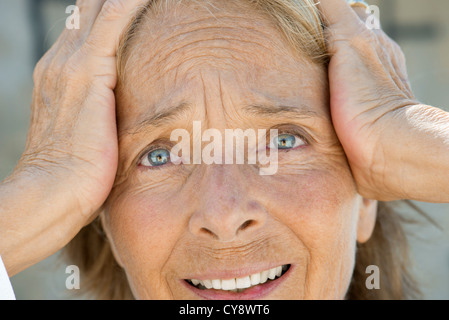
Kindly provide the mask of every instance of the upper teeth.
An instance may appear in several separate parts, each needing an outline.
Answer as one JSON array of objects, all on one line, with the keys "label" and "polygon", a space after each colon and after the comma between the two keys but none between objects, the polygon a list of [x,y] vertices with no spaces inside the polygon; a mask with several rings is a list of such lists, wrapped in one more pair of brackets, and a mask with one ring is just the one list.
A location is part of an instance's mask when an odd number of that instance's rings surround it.
[{"label": "upper teeth", "polygon": [[195,286],[202,287],[208,289],[215,289],[233,291],[231,290],[245,289],[256,285],[265,283],[268,279],[273,280],[278,277],[282,276],[282,271],[287,269],[289,265],[283,265],[267,270],[247,276],[239,278],[227,279],[200,280],[196,279],[190,279],[191,283]]}]

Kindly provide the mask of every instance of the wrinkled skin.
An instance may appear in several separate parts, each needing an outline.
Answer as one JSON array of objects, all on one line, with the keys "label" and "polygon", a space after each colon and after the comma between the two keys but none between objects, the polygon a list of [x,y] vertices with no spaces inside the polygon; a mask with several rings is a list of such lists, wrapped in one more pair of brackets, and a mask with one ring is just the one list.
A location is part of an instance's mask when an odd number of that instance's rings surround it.
[{"label": "wrinkled skin", "polygon": [[[163,24],[147,23],[126,69],[126,80],[117,88],[116,54],[120,36],[139,6],[148,0],[77,0],[81,15],[81,30],[66,30],[36,67],[32,114],[26,149],[13,173],[0,184],[0,252],[8,273],[12,276],[61,249],[87,224],[96,218],[106,200],[102,217],[117,259],[125,269],[137,298],[197,298],[181,280],[224,269],[237,273],[253,273],[276,264],[290,263],[293,267],[283,283],[262,298],[343,298],[351,276],[355,243],[369,240],[374,222],[376,202],[365,199],[390,200],[407,198],[424,201],[448,202],[449,181],[446,177],[449,145],[449,115],[442,110],[417,104],[409,87],[403,55],[399,47],[380,30],[368,31],[362,22],[367,14],[357,9],[358,16],[343,0],[321,0],[318,6],[327,24],[326,39],[331,57],[328,71],[314,65],[304,57],[294,56],[268,20],[249,11],[227,7],[216,21],[206,11],[180,11],[179,17],[187,20],[174,33],[198,29],[187,37],[167,38],[177,22],[168,16]],[[147,168],[138,161],[156,140],[167,143],[169,132],[175,128],[191,129],[193,120],[201,120],[203,128],[278,128],[300,134],[305,143],[302,147],[280,153],[278,173],[272,176],[260,176],[255,165],[188,165]],[[159,121],[157,127],[143,126],[145,120],[180,103],[188,102],[173,121]],[[270,106],[257,113],[248,112],[247,104]],[[221,40],[207,41],[214,32],[212,27],[220,27]],[[278,105],[287,106],[281,113],[271,111]]]},{"label": "wrinkled skin", "polygon": [[[344,298],[352,273],[356,241],[366,241],[373,228],[376,203],[359,197],[343,151],[334,132],[330,117],[326,70],[304,57],[294,56],[270,21],[259,13],[241,14],[241,8],[229,6],[211,16],[208,10],[190,5],[178,10],[175,18],[172,9],[164,17],[163,28],[156,28],[161,22],[161,16],[152,17],[142,26],[136,47],[127,62],[124,81],[117,90],[120,162],[117,182],[106,205],[105,225],[117,259],[125,269],[136,299],[193,299],[200,298],[182,284],[183,280],[226,270],[260,271],[274,265],[289,264],[293,267],[286,280],[263,298],[287,299]],[[192,120],[201,121],[203,129],[216,128],[269,129],[275,127],[286,133],[302,132],[307,145],[279,153],[279,170],[274,176],[261,176],[253,165],[166,165],[158,167],[139,166],[139,157],[150,147],[170,147],[170,132],[178,128],[192,129]],[[184,101],[188,106],[179,111],[177,117],[143,125],[144,120],[172,110]],[[256,113],[245,109],[249,105],[291,106],[290,112]],[[220,32],[220,39],[216,39],[215,32]]]}]

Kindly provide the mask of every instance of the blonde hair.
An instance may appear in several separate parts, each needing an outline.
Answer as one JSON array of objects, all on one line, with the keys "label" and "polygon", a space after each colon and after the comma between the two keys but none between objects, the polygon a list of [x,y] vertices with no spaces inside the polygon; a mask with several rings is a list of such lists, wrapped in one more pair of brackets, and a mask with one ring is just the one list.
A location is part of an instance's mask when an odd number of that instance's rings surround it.
[{"label": "blonde hair", "polygon": [[[416,284],[408,270],[409,266],[407,240],[402,226],[403,222],[400,217],[386,203],[380,203],[374,233],[371,239],[367,243],[357,245],[356,261],[353,277],[346,298],[351,299],[405,299],[417,297],[418,292]],[[104,234],[99,219],[84,228],[71,242],[65,250],[71,262],[79,266],[83,273],[82,285],[83,291],[92,293],[97,299],[133,299],[124,270],[118,265],[113,256],[108,240]],[[267,14],[275,22],[281,33],[294,50],[308,57],[315,63],[326,66],[328,58],[322,23],[319,12],[315,5],[313,0],[234,0],[252,5],[257,9]],[[199,1],[197,0],[151,0],[139,12],[129,25],[122,37],[118,54],[118,68],[120,76],[124,74],[124,67],[130,51],[136,41],[140,26],[151,10],[157,10],[156,4],[186,1]],[[366,275],[365,270],[368,265],[375,265],[380,268],[381,290],[368,290],[365,285]]]}]

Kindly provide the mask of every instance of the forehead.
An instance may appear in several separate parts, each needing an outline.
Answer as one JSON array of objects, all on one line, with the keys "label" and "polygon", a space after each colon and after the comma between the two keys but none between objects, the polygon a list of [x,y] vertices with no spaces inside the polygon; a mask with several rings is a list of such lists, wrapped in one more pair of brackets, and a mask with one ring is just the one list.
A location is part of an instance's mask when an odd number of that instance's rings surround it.
[{"label": "forehead", "polygon": [[309,104],[310,100],[319,100],[320,106],[326,103],[326,96],[323,92],[327,85],[324,67],[313,63],[309,59],[294,52],[272,20],[266,15],[247,5],[232,1],[214,2],[214,7],[190,1],[186,3],[178,3],[166,8],[156,8],[147,13],[129,47],[124,72],[124,79],[118,88],[118,107],[119,119],[123,119],[169,111],[166,109],[186,101],[195,104],[199,98],[197,90],[205,90],[209,88],[218,93],[224,90],[236,100],[241,98],[240,104],[272,102],[267,100],[293,104],[298,98],[302,100],[302,105]]}]

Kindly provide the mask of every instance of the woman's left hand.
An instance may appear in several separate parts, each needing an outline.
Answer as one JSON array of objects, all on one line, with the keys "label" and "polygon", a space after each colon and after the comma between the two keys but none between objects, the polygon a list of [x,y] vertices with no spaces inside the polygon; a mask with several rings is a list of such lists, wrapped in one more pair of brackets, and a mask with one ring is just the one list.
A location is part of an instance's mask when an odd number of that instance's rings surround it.
[{"label": "woman's left hand", "polygon": [[380,29],[371,29],[366,26],[372,24],[364,7],[350,7],[345,0],[321,0],[319,6],[327,25],[326,35],[330,57],[329,72],[331,113],[335,130],[344,149],[360,194],[367,198],[386,201],[401,199],[410,199],[433,202],[449,202],[449,184],[447,180],[449,152],[449,115],[442,110],[420,104],[414,96],[408,79],[404,54],[398,45]]}]

